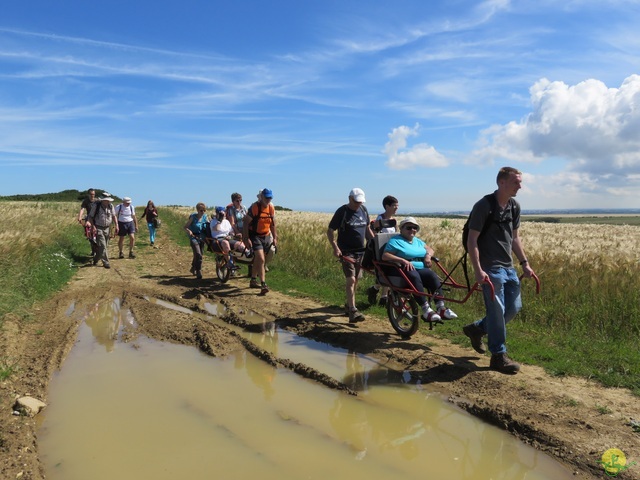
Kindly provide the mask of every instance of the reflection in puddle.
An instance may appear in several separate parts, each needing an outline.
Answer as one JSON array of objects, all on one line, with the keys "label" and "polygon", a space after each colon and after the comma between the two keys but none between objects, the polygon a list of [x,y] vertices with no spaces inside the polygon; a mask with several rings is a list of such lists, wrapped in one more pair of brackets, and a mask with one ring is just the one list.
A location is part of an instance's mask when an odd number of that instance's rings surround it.
[{"label": "reflection in puddle", "polygon": [[176,311],[190,315],[194,313],[193,311],[185,307],[163,300],[156,298],[149,297],[145,296],[144,299],[154,304]]},{"label": "reflection in puddle", "polygon": [[85,324],[91,329],[93,340],[106,348],[107,352],[113,351],[116,341],[125,326],[136,327],[135,320],[132,314],[129,310],[121,311],[121,300],[117,297],[114,301],[95,304],[85,317]]},{"label": "reflection in puddle", "polygon": [[219,303],[206,302],[202,302],[202,308],[208,313],[215,316],[220,317],[226,312],[226,308],[223,304]]},{"label": "reflection in puddle", "polygon": [[366,478],[372,480],[393,478],[518,479],[570,479],[568,472],[548,457],[517,442],[514,438],[465,414],[416,385],[373,386],[369,379],[380,366],[368,358],[291,337],[266,321],[264,331],[247,334],[253,342],[301,362],[340,379],[346,379],[360,391],[357,398],[304,379],[286,369],[279,369],[260,361],[244,350],[225,358],[210,358],[192,348],[140,338],[135,347],[117,342],[117,348],[95,349],[106,335],[116,341],[118,328],[113,326],[120,302],[101,305],[79,330],[79,338],[61,370],[51,382],[48,405],[37,438],[47,478],[67,480],[213,478],[236,479]]}]

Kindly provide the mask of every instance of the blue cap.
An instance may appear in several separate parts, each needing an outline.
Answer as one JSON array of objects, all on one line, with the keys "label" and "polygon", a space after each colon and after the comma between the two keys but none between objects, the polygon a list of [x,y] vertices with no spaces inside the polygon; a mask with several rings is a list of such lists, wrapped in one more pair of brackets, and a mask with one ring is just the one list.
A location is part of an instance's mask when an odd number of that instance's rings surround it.
[{"label": "blue cap", "polygon": [[221,206],[217,206],[215,209],[216,213],[225,212],[225,208]]},{"label": "blue cap", "polygon": [[270,189],[266,188],[264,188],[261,193],[265,198],[273,198],[273,193]]}]

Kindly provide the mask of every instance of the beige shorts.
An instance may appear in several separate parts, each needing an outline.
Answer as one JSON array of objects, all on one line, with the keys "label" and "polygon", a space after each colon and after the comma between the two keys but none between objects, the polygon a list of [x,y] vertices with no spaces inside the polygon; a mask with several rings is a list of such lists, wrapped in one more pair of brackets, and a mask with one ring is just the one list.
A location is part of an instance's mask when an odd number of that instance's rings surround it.
[{"label": "beige shorts", "polygon": [[[353,277],[358,279],[362,278],[362,272],[361,265],[363,254],[343,254],[342,265],[344,274],[346,278]],[[344,258],[347,257],[347,259]]]}]

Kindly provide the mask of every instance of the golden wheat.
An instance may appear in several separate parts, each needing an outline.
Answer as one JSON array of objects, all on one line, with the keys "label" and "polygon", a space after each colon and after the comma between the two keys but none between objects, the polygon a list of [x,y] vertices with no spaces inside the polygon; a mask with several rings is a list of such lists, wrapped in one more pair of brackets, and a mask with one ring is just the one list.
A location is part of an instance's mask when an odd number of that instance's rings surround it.
[{"label": "golden wheat", "polygon": [[[521,224],[520,232],[527,254],[532,257],[564,263],[585,262],[593,262],[594,267],[608,267],[615,268],[623,264],[638,262],[640,249],[640,227],[625,225],[572,224],[525,222]],[[305,250],[324,241],[328,245],[325,234],[332,214],[326,213],[278,211],[276,215],[281,243],[286,235],[293,236],[286,242],[297,249]],[[465,219],[447,219],[428,217],[415,217],[421,227],[418,236],[434,247],[438,255],[455,257],[462,254],[461,234]],[[186,218],[195,210],[187,207],[178,207],[174,209]]]},{"label": "golden wheat", "polygon": [[74,224],[78,224],[78,233],[81,234],[81,229],[77,221],[77,215],[79,211],[80,203],[66,202],[33,202],[14,201],[10,202],[0,202],[0,213],[3,225],[0,231],[0,256],[29,254],[34,249],[46,244],[51,236],[56,230]]}]

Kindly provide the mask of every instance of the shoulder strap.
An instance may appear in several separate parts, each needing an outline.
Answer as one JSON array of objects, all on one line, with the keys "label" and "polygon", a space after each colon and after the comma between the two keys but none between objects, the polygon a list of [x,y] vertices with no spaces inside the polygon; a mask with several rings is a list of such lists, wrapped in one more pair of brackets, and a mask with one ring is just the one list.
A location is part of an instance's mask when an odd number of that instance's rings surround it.
[{"label": "shoulder strap", "polygon": [[[339,230],[342,231],[345,229],[346,223],[346,219],[348,211],[348,206],[346,203],[344,206],[343,204],[344,212],[340,226]],[[368,211],[365,206],[366,205],[360,205],[360,207],[354,212],[357,213],[361,210],[363,210],[367,217],[369,217]]]},{"label": "shoulder strap", "polygon": [[[251,205],[250,210],[252,218],[250,226],[250,230],[253,232],[257,232],[257,227],[261,214],[262,209],[261,208],[261,203],[259,202],[255,202]],[[254,206],[256,207],[257,212],[254,216]]]},{"label": "shoulder strap", "polygon": [[490,205],[489,215],[482,228],[480,235],[484,234],[494,220],[495,216],[495,212],[498,207],[496,197],[494,192],[490,194],[486,194],[484,198],[486,198]]}]

